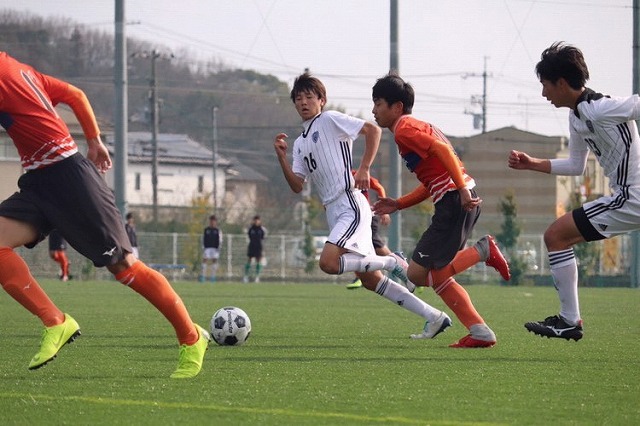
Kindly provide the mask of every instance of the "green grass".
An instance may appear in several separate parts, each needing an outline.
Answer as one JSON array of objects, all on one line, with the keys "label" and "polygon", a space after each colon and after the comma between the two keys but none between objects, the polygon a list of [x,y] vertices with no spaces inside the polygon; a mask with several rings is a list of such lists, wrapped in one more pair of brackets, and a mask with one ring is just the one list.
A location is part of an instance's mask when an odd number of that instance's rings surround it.
[{"label": "green grass", "polygon": [[[347,291],[342,284],[175,284],[196,322],[208,327],[210,316],[222,305],[238,305],[250,314],[254,332],[245,347],[210,346],[202,373],[193,380],[175,381],[168,377],[175,367],[178,351],[171,327],[146,301],[116,282],[42,282],[52,299],[79,321],[83,334],[74,344],[64,347],[56,360],[41,370],[27,371],[28,362],[38,349],[41,324],[3,292],[0,297],[0,425],[116,424],[182,424],[249,425],[359,425],[382,424],[413,425],[525,424],[614,425],[637,424],[640,418],[640,341],[639,322],[640,292],[636,289],[580,289],[586,337],[580,342],[541,338],[526,332],[522,323],[556,313],[559,305],[553,288],[511,287],[476,285],[467,287],[477,307],[498,336],[498,345],[490,349],[452,349],[447,346],[467,333],[459,322],[432,341],[412,341],[408,335],[421,329],[422,321],[365,289]],[[442,302],[428,289],[419,296],[442,309]]]}]

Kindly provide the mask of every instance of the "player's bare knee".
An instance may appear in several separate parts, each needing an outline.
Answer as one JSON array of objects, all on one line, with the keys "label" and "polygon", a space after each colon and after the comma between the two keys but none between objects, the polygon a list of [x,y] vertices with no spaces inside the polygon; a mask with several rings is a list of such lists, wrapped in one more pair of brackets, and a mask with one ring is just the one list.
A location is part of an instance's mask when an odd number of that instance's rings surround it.
[{"label": "player's bare knee", "polygon": [[556,251],[564,249],[566,245],[559,236],[558,230],[553,228],[554,227],[550,227],[544,232],[543,238],[545,245],[548,251]]},{"label": "player's bare knee", "polygon": [[133,254],[127,253],[123,259],[116,263],[112,265],[107,265],[106,267],[114,276],[132,266],[137,260]]},{"label": "player's bare knee", "polygon": [[327,260],[322,257],[321,257],[319,261],[319,266],[322,271],[328,274],[334,275],[339,274],[339,262],[336,260],[330,259],[332,260]]},{"label": "player's bare knee", "polygon": [[407,273],[407,278],[413,283],[417,286],[421,286],[425,285],[426,280],[426,276],[424,268],[418,267],[420,268],[411,267],[414,266],[410,264]]}]

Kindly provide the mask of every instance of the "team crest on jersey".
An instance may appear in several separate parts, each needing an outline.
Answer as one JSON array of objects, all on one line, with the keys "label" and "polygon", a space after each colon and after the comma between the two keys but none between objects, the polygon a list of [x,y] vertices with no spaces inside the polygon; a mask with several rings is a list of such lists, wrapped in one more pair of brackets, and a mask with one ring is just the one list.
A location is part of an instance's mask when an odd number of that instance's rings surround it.
[{"label": "team crest on jersey", "polygon": [[586,123],[586,125],[591,133],[594,133],[594,128],[593,124],[591,120],[587,120]]},{"label": "team crest on jersey", "polygon": [[312,139],[313,143],[317,143],[319,139],[319,133],[318,131],[314,131],[312,135]]}]

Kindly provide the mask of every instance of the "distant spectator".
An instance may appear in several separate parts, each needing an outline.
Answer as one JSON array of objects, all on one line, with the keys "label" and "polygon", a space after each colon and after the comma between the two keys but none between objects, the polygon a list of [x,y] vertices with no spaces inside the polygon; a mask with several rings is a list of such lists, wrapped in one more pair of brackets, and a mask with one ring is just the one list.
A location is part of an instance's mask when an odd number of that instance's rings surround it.
[{"label": "distant spectator", "polygon": [[60,265],[59,280],[66,282],[71,278],[69,271],[70,264],[66,253],[67,243],[56,228],[49,233],[49,252],[50,258]]},{"label": "distant spectator", "polygon": [[209,217],[209,226],[206,227],[203,232],[203,248],[202,271],[198,281],[203,282],[207,279],[207,269],[210,264],[210,270],[209,281],[214,282],[216,281],[216,275],[218,267],[218,262],[223,235],[218,226],[217,218],[214,214]]},{"label": "distant spectator", "polygon": [[260,275],[262,267],[263,248],[262,241],[265,237],[267,233],[267,229],[262,226],[260,215],[254,216],[252,224],[248,230],[247,233],[249,241],[247,253],[247,263],[245,264],[245,268],[243,282],[249,282],[250,276],[250,271],[252,263],[255,263],[255,282],[260,282]]},{"label": "distant spectator", "polygon": [[126,215],[125,229],[132,247],[132,253],[137,260],[139,257],[139,251],[138,246],[137,235],[135,225],[135,218],[131,212]]}]

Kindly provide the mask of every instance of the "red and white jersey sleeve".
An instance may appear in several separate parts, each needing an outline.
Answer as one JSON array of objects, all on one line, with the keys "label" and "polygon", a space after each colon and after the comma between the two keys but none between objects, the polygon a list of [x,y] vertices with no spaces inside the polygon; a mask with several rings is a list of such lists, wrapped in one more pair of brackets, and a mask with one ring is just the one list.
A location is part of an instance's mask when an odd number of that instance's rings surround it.
[{"label": "red and white jersey sleeve", "polygon": [[23,168],[28,171],[49,165],[75,154],[78,149],[66,125],[53,107],[60,102],[66,103],[72,95],[68,83],[40,73],[28,65],[18,62],[4,52],[0,52],[0,122],[14,142],[20,156]]},{"label": "red and white jersey sleeve", "polygon": [[408,115],[403,115],[393,128],[394,137],[400,153],[407,167],[430,192],[434,203],[438,202],[446,192],[458,190],[451,174],[447,169],[441,159],[431,154],[432,143],[445,143],[451,148],[449,158],[452,165],[458,169],[465,186],[470,189],[475,188],[475,180],[467,174],[462,163],[454,152],[449,140],[437,127]]}]

